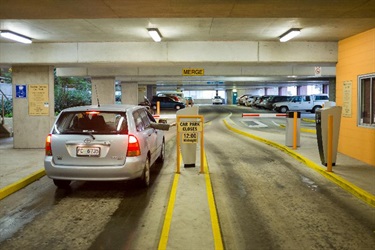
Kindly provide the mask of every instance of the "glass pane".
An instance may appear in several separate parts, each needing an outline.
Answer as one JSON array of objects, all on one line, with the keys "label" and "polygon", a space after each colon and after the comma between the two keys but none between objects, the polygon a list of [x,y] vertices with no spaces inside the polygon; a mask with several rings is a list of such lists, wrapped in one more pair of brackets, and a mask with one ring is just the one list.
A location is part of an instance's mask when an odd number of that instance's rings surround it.
[{"label": "glass pane", "polygon": [[369,78],[367,79],[363,79],[361,85],[361,119],[365,124],[369,124],[371,121],[370,114],[371,116],[370,109],[371,105],[370,101],[370,80]]},{"label": "glass pane", "polygon": [[[76,133],[76,134],[89,132],[92,133],[110,134],[123,133],[127,133],[127,126],[126,117],[124,113],[113,112],[102,112],[94,111],[92,112],[81,111],[77,112],[63,112],[56,123],[54,131],[56,133],[63,133],[67,134]],[[118,126],[118,122],[122,122],[120,126]]]}]

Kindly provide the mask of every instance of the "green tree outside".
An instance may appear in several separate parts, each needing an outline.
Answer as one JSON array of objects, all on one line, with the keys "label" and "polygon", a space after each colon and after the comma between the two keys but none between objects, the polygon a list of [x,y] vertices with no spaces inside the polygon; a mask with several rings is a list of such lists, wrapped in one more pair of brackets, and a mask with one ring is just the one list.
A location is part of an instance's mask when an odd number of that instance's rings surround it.
[{"label": "green tree outside", "polygon": [[[57,114],[63,109],[76,106],[89,105],[91,104],[91,82],[89,78],[68,77],[64,78],[56,76],[56,70],[54,73],[54,86],[55,108],[55,113]],[[13,104],[12,99],[4,100],[4,105],[3,105],[0,101],[0,110],[1,112],[4,106],[4,115],[6,117],[13,117]],[[7,71],[1,71],[1,76],[6,77],[9,82],[12,82],[12,77],[11,70]]]}]

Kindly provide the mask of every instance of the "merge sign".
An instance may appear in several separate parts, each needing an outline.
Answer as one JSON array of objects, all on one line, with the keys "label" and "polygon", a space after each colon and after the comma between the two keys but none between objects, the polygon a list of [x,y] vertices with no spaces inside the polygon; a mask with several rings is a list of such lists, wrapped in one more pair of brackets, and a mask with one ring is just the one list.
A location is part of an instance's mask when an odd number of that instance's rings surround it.
[{"label": "merge sign", "polygon": [[182,75],[185,76],[204,76],[204,69],[202,68],[183,68],[182,71]]},{"label": "merge sign", "polygon": [[182,143],[198,143],[198,132],[202,132],[203,129],[202,122],[196,121],[182,121],[178,123],[178,131],[181,132],[182,132]]}]

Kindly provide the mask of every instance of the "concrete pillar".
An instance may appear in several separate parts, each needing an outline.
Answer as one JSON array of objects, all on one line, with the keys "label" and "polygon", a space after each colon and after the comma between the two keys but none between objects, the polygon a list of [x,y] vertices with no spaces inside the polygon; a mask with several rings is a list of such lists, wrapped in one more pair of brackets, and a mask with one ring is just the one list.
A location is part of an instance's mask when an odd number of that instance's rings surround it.
[{"label": "concrete pillar", "polygon": [[122,82],[121,85],[121,94],[122,98],[121,99],[123,104],[137,105],[139,103],[138,100],[138,83],[136,82]]},{"label": "concrete pillar", "polygon": [[54,112],[54,66],[12,66],[13,90],[13,142],[14,148],[45,148],[45,140],[52,126],[55,119]]},{"label": "concrete pillar", "polygon": [[100,104],[114,104],[115,102],[115,79],[112,77],[94,77],[91,79],[92,85],[92,104],[97,106],[98,102],[98,98]]},{"label": "concrete pillar", "polygon": [[144,97],[146,96],[147,98],[147,90],[146,86],[138,86],[138,100],[137,104],[144,101]]},{"label": "concrete pillar", "polygon": [[150,101],[151,101],[153,96],[156,95],[156,87],[153,85],[147,85],[147,95],[146,95],[149,100]]},{"label": "concrete pillar", "polygon": [[296,86],[296,89],[297,95],[302,95],[301,90],[301,86]]},{"label": "concrete pillar", "polygon": [[233,95],[233,90],[229,89],[225,91],[227,92],[226,93],[227,99],[226,104],[234,104]]},{"label": "concrete pillar", "polygon": [[335,79],[330,79],[329,82],[328,92],[323,92],[329,94],[329,100],[332,101],[336,102],[336,79],[334,78]]}]

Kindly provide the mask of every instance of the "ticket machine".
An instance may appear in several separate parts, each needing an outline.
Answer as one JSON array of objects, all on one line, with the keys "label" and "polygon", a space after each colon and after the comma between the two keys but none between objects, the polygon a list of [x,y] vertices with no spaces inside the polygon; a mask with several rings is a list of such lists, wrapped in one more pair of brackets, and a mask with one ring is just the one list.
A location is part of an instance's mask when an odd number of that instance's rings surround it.
[{"label": "ticket machine", "polygon": [[316,111],[315,117],[316,123],[317,139],[320,158],[323,165],[327,166],[327,155],[328,149],[327,151],[328,143],[328,123],[329,117],[331,114],[333,118],[332,135],[332,166],[334,166],[336,162],[339,134],[341,118],[342,107],[338,106],[329,106]]}]

